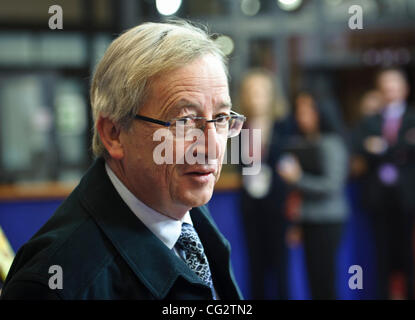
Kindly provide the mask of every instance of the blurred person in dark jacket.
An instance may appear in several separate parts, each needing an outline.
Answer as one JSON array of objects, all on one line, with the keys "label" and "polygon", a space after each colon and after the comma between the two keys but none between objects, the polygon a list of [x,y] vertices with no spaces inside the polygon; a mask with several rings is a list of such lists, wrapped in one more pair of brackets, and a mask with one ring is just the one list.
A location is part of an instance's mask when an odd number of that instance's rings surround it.
[{"label": "blurred person in dark jacket", "polygon": [[[253,175],[242,175],[243,187],[241,197],[241,207],[248,249],[250,272],[251,295],[253,299],[264,299],[269,298],[288,299],[287,276],[287,249],[284,242],[284,238],[287,222],[284,216],[283,207],[286,193],[284,183],[273,169],[279,158],[282,145],[289,129],[285,116],[287,112],[285,100],[274,73],[261,69],[252,69],[245,74],[241,83],[240,92],[240,103],[242,111],[247,114],[247,121],[244,126],[245,129],[261,129],[261,137],[260,156],[261,168],[260,173]],[[278,295],[274,298],[267,294],[267,286],[270,282]],[[242,148],[252,150],[252,146],[242,143]]]},{"label": "blurred person in dark jacket", "polygon": [[[359,130],[362,122],[367,118],[375,115],[381,113],[385,103],[384,103],[382,94],[376,89],[372,89],[372,90],[365,92],[362,96],[359,102],[359,114],[360,118],[355,126],[350,130],[352,139],[351,144],[353,144],[353,136],[355,131]],[[359,178],[367,169],[367,164],[363,156],[362,156],[357,153],[352,153],[350,161],[350,172],[351,178]]]},{"label": "blurred person in dark jacket", "polygon": [[[358,159],[363,160],[365,164],[361,173],[362,188],[361,197],[361,202],[365,210],[370,213],[374,234],[377,258],[377,298],[381,299],[396,298],[414,298],[413,227],[415,204],[415,114],[406,101],[409,93],[409,88],[405,73],[400,69],[388,68],[380,71],[376,78],[376,84],[384,102],[382,112],[363,119],[356,129],[354,137],[354,151]],[[391,284],[398,282],[403,282],[404,292],[390,292]]]},{"label": "blurred person in dark jacket", "polygon": [[295,108],[294,115],[298,133],[292,137],[286,147],[286,154],[279,163],[276,169],[284,180],[295,190],[300,194],[300,199],[297,222],[297,241],[300,233],[304,246],[307,270],[312,299],[336,299],[335,273],[336,265],[336,254],[338,250],[343,228],[348,215],[348,209],[344,193],[344,188],[348,170],[348,153],[343,139],[333,124],[336,123],[308,91],[301,91],[295,98]]}]

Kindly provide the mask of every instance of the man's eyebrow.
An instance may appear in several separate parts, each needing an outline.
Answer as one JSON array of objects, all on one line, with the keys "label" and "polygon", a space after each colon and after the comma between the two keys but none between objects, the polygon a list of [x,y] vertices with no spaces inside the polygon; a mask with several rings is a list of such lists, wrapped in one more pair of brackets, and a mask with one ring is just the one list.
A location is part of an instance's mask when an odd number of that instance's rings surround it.
[{"label": "man's eyebrow", "polygon": [[202,106],[199,104],[186,99],[181,99],[174,105],[173,109],[176,109],[186,107],[197,109],[202,109]]},{"label": "man's eyebrow", "polygon": [[230,102],[224,102],[220,104],[217,108],[219,109],[228,108],[232,108],[232,103]]},{"label": "man's eyebrow", "polygon": [[[170,109],[169,113],[176,113],[181,110],[180,109],[185,107],[189,109],[198,110],[203,110],[203,106],[196,102],[193,102],[187,99],[181,99]],[[218,110],[227,108],[231,109],[232,107],[232,103],[227,101],[220,104],[216,107],[215,106],[215,110]]]},{"label": "man's eyebrow", "polygon": [[203,107],[198,104],[186,99],[181,99],[171,107],[167,114],[170,116],[174,116],[179,113],[184,108],[196,110],[203,109],[201,108]]}]

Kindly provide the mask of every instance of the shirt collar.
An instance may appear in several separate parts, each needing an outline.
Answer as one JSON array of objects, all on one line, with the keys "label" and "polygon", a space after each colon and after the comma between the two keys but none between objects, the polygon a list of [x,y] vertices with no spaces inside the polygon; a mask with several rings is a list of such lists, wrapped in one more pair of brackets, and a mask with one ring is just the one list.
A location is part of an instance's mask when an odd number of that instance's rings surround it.
[{"label": "shirt collar", "polygon": [[170,249],[172,249],[180,236],[181,232],[181,227],[183,222],[193,225],[189,212],[187,212],[181,220],[176,220],[164,215],[149,207],[132,194],[124,184],[119,179],[106,162],[105,168],[110,180],[123,200],[132,211],[143,223],[151,231]]},{"label": "shirt collar", "polygon": [[402,102],[394,102],[387,105],[386,106],[384,110],[383,115],[386,118],[400,118],[405,111],[405,104]]}]

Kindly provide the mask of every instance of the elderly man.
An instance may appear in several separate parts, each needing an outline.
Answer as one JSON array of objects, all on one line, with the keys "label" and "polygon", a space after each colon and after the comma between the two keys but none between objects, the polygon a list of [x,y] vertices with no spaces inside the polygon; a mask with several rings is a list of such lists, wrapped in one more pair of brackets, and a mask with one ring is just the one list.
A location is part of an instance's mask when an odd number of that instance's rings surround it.
[{"label": "elderly man", "polygon": [[[78,186],[52,217],[31,240],[19,250],[4,286],[2,299],[237,299],[242,298],[231,271],[229,244],[220,233],[203,205],[211,198],[214,185],[220,174],[227,138],[239,134],[245,117],[232,112],[224,55],[204,31],[184,22],[171,23],[146,23],[136,27],[123,34],[112,43],[97,67],[91,86],[91,102],[94,119],[93,151],[97,158]],[[155,150],[161,142],[154,136],[161,128],[168,132],[163,138],[173,143],[173,161],[159,162]],[[200,130],[204,139],[186,139],[191,130]],[[189,153],[197,156],[198,162],[187,161]]]}]

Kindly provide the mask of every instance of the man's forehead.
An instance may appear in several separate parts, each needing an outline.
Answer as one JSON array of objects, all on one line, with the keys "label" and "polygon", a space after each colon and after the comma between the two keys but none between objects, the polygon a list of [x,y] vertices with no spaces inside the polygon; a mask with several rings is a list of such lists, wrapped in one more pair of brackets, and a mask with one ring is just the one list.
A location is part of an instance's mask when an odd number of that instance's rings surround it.
[{"label": "man's forehead", "polygon": [[196,59],[184,66],[163,72],[157,74],[149,79],[147,86],[148,94],[145,102],[142,107],[142,112],[150,114],[154,116],[163,117],[174,116],[184,108],[191,107],[195,109],[200,106],[212,108],[212,112],[223,105],[231,105],[228,81],[224,67],[220,59],[214,56],[207,55]]},{"label": "man's forehead", "polygon": [[209,78],[217,80],[222,80],[223,84],[228,82],[225,66],[219,58],[212,55],[204,55],[193,60],[186,64],[170,70],[160,73],[155,77],[155,81],[162,79],[165,81],[170,80],[173,82],[190,80],[191,81],[200,78]]}]

